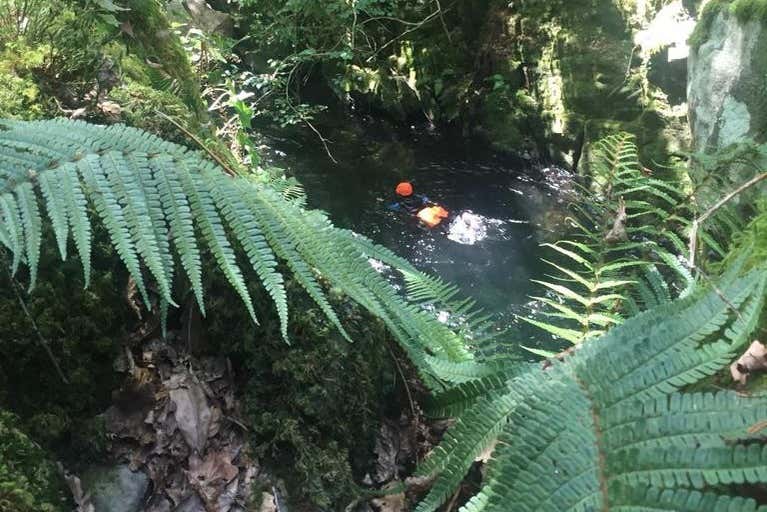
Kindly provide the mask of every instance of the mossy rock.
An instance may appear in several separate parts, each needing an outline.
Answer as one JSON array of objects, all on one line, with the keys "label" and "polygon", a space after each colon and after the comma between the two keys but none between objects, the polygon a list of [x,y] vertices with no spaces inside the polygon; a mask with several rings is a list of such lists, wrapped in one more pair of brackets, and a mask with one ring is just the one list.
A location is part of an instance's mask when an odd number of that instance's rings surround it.
[{"label": "mossy rock", "polygon": [[728,12],[736,17],[740,22],[744,24],[750,21],[757,21],[767,25],[767,0],[710,0],[699,14],[699,18],[694,31],[689,40],[691,48],[696,49],[709,40],[711,33],[711,29],[716,19],[721,13]]},{"label": "mossy rock", "polygon": [[476,129],[478,133],[490,142],[492,146],[501,151],[507,151],[511,149],[515,151],[537,151],[537,146],[533,135],[536,131],[533,125],[537,119],[537,104],[534,99],[527,95],[523,91],[511,92],[506,86],[489,93],[485,98],[481,107],[479,125]]},{"label": "mossy rock", "polygon": [[172,142],[183,144],[190,144],[189,137],[172,122],[163,116],[167,116],[193,133],[199,133],[201,129],[197,117],[186,104],[179,99],[174,93],[168,90],[159,90],[149,85],[128,79],[124,85],[110,91],[108,98],[121,106],[121,120],[127,125],[145,130]]},{"label": "mossy rock", "polygon": [[688,98],[690,110],[690,119],[695,152],[714,154],[729,147],[749,140],[759,143],[767,141],[767,24],[760,19],[741,20],[734,9],[739,3],[719,2],[708,8],[702,23],[708,23],[704,40],[691,52],[689,64]]},{"label": "mossy rock", "polygon": [[[499,101],[496,84],[482,96],[481,123],[489,140],[499,149],[514,151],[527,148],[530,138],[540,150],[557,162],[577,165],[583,141],[590,137],[594,126],[612,124],[633,127],[632,131],[651,143],[653,158],[665,163],[668,159],[667,136],[662,132],[675,121],[656,116],[665,108],[655,108],[654,103],[663,103],[662,95],[653,95],[646,69],[634,55],[631,21],[637,14],[634,2],[593,2],[586,0],[545,2],[537,0],[522,0],[509,7],[507,2],[494,2],[483,46],[487,48],[490,72],[500,76],[508,89],[505,101]],[[514,101],[521,96],[528,102]]]},{"label": "mossy rock", "polygon": [[157,0],[131,0],[130,9],[121,13],[121,20],[130,27],[130,34],[125,34],[126,43],[145,61],[150,63],[160,73],[173,81],[178,89],[179,96],[201,122],[207,118],[205,104],[201,98],[199,82],[178,36],[174,33],[163,7]]}]

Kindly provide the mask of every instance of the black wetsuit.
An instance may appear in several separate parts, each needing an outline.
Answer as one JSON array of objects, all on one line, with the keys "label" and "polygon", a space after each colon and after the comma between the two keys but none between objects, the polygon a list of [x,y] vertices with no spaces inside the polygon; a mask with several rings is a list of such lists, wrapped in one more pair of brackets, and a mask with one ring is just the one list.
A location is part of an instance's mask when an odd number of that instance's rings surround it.
[{"label": "black wetsuit", "polygon": [[415,194],[407,197],[398,197],[397,201],[389,205],[388,208],[394,211],[403,211],[415,216],[419,211],[430,203],[429,199],[425,195]]}]

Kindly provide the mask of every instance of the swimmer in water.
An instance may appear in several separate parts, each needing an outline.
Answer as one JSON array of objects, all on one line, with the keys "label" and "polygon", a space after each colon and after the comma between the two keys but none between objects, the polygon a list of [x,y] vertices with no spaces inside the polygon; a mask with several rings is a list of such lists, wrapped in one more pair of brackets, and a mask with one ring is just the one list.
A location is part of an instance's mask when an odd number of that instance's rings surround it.
[{"label": "swimmer in water", "polygon": [[398,200],[387,207],[393,211],[403,211],[418,218],[421,224],[429,228],[433,228],[439,225],[450,214],[444,208],[431,202],[425,195],[415,194],[411,183],[407,182],[402,182],[397,185],[395,192]]},{"label": "swimmer in water", "polygon": [[429,199],[424,195],[418,194],[414,194],[414,188],[410,182],[401,182],[396,187],[395,191],[397,200],[389,205],[388,208],[393,211],[403,211],[411,214],[416,215],[418,211],[430,203]]}]

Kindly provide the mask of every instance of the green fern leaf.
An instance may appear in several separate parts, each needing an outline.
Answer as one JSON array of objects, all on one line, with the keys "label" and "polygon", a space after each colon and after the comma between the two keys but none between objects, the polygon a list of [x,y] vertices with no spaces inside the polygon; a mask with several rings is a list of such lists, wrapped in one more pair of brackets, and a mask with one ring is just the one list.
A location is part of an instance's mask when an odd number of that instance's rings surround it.
[{"label": "green fern leaf", "polygon": [[15,275],[18,269],[20,263],[24,257],[24,238],[23,227],[18,205],[13,195],[9,193],[0,195],[0,211],[5,229],[5,243],[11,251],[13,256],[12,263],[11,274]]},{"label": "green fern leaf", "polygon": [[34,288],[37,276],[37,268],[39,263],[41,242],[42,238],[41,227],[42,222],[36,197],[31,183],[24,183],[16,188],[16,195],[23,226],[26,245],[25,249],[30,271],[30,290]]},{"label": "green fern leaf", "polygon": [[[61,173],[59,181],[60,189],[66,211],[66,218],[74,239],[76,248],[83,267],[85,287],[89,285],[91,270],[91,227],[87,212],[87,202],[76,173],[72,172]],[[66,245],[66,227],[62,236]]]},{"label": "green fern leaf", "polygon": [[767,417],[767,398],[744,398],[730,392],[684,394],[680,389],[724,368],[748,342],[764,306],[767,272],[754,272],[739,278],[729,273],[714,290],[698,293],[645,312],[610,330],[602,339],[585,342],[568,355],[504,380],[501,373],[474,383],[467,383],[445,393],[444,410],[458,415],[439,447],[422,464],[416,474],[436,477],[431,491],[418,506],[418,512],[435,511],[454,491],[479,453],[484,453],[487,466],[481,489],[461,510],[465,512],[506,512],[510,505],[522,512],[573,510],[742,510],[757,510],[754,501],[711,493],[712,488],[723,492],[728,485],[767,483],[767,447],[748,436],[747,430]]},{"label": "green fern leaf", "polygon": [[[457,288],[421,273],[392,252],[346,230],[336,229],[322,212],[306,210],[304,192],[294,180],[277,178],[259,182],[245,177],[230,178],[201,155],[138,130],[121,126],[100,127],[76,121],[0,121],[0,242],[9,254],[13,272],[23,261],[29,265],[32,279],[36,278],[43,230],[37,201],[42,201],[61,257],[66,259],[68,241],[72,237],[82,263],[87,285],[91,270],[92,221],[102,224],[116,252],[136,284],[145,303],[151,305],[147,282],[155,283],[160,298],[156,302],[164,327],[173,298],[177,257],[203,314],[202,258],[209,253],[217,269],[222,272],[255,321],[255,311],[237,251],[242,251],[250,268],[274,302],[283,338],[288,336],[288,300],[279,264],[283,264],[344,337],[350,338],[328,298],[325,287],[332,287],[382,320],[418,366],[424,381],[436,389],[443,389],[446,382],[459,383],[485,377],[495,370],[478,362],[466,339],[475,344],[493,338],[483,332],[493,324],[489,316],[476,309],[473,300],[458,298]],[[369,263],[372,258],[383,262],[408,280],[413,301],[409,301]],[[426,302],[451,312],[450,323],[442,323],[425,306]]]},{"label": "green fern leaf", "polygon": [[59,181],[61,177],[65,173],[43,173],[38,176],[38,182],[40,186],[41,192],[45,200],[47,214],[51,222],[56,239],[61,259],[66,261],[67,253],[67,242],[69,237],[67,219],[67,207],[61,194],[62,186]]}]

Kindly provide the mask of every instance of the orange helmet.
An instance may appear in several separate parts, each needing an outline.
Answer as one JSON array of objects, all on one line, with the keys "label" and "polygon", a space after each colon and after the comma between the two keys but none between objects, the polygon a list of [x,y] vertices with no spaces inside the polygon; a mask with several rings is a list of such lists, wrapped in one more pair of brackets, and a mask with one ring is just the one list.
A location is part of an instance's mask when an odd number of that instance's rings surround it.
[{"label": "orange helmet", "polygon": [[413,193],[413,189],[412,185],[408,182],[402,182],[397,185],[395,190],[397,195],[405,197],[411,196]]}]

